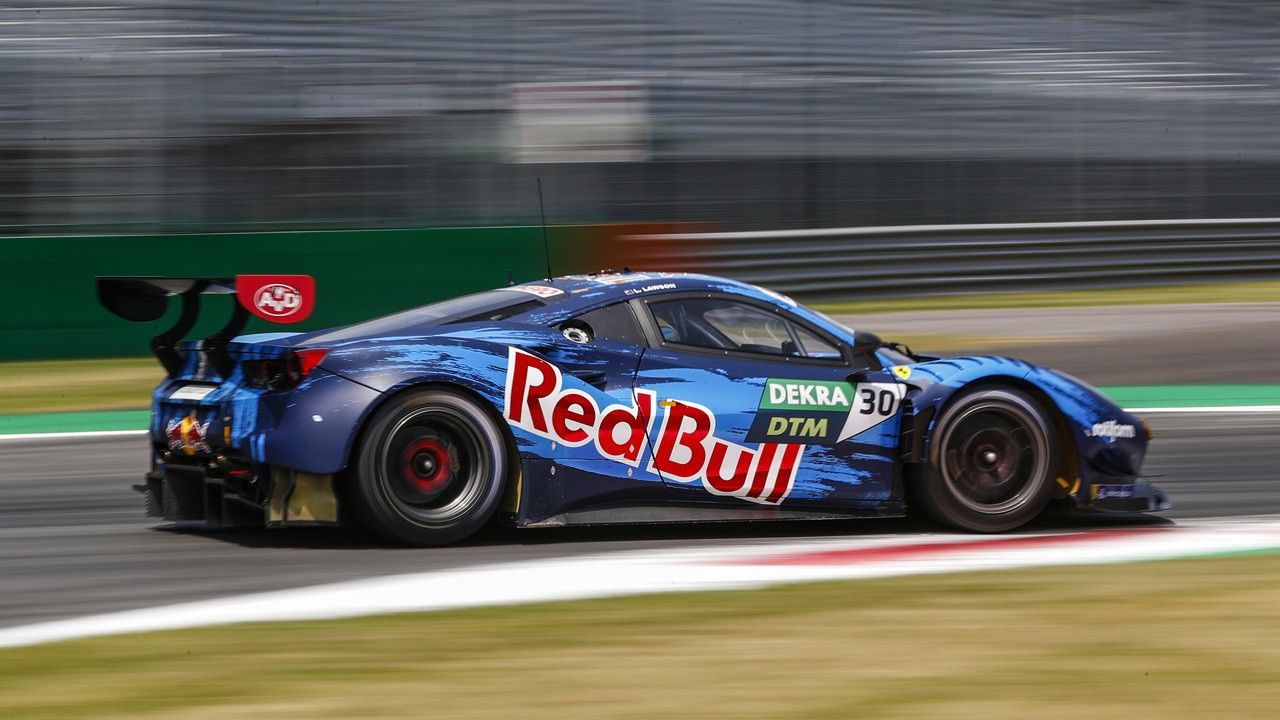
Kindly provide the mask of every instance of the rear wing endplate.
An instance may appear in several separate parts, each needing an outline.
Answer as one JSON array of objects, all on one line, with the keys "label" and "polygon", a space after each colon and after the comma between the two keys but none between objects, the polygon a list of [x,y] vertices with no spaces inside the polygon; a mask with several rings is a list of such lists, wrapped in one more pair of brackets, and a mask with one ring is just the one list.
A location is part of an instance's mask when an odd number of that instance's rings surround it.
[{"label": "rear wing endplate", "polygon": [[200,296],[204,294],[236,294],[237,300],[230,318],[217,332],[201,341],[200,348],[221,377],[228,378],[235,365],[227,351],[227,343],[242,332],[251,314],[274,323],[293,323],[305,320],[314,308],[315,286],[313,278],[306,275],[238,275],[234,278],[182,278],[143,276],[110,276],[97,278],[97,296],[102,305],[115,315],[134,322],[152,322],[164,316],[172,296],[181,297],[181,308],[176,324],[150,340],[150,348],[170,377],[180,374],[185,358],[178,345],[194,326],[199,315]]}]

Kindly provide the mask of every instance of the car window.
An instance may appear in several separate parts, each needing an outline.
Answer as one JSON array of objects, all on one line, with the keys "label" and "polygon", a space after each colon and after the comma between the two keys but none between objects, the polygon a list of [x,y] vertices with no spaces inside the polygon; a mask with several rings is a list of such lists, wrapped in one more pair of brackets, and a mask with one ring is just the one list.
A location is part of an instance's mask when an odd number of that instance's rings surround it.
[{"label": "car window", "polygon": [[503,288],[454,298],[400,312],[349,326],[312,338],[312,342],[323,343],[338,342],[366,337],[404,332],[412,332],[416,329],[458,322],[489,321],[503,320],[546,305],[543,300],[531,297],[526,293]]},{"label": "car window", "polygon": [[799,326],[793,326],[803,355],[808,358],[825,359],[838,359],[842,357],[838,349],[813,333]]},{"label": "car window", "polygon": [[726,302],[717,307],[710,307],[702,312],[702,318],[732,342],[735,349],[744,351],[778,355],[795,354],[795,344],[788,332],[786,321],[773,313],[762,311],[750,306]]},{"label": "car window", "polygon": [[722,298],[688,298],[648,303],[664,341],[705,348],[734,351],[781,357],[803,357],[821,359],[841,359],[839,350],[813,333],[788,320],[782,315],[748,304]]},{"label": "car window", "polygon": [[455,323],[461,323],[487,321],[497,321],[504,320],[543,306],[545,304],[537,300],[530,300],[520,303],[491,309],[449,321]]},{"label": "car window", "polygon": [[641,345],[645,342],[643,333],[630,307],[624,302],[600,308],[584,313],[574,318],[589,325],[595,338],[601,338],[634,345]]}]

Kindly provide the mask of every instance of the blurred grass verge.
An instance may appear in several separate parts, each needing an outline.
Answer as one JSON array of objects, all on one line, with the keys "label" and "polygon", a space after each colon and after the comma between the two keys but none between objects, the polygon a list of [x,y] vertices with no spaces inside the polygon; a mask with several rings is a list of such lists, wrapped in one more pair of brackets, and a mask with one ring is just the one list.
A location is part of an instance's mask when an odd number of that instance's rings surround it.
[{"label": "blurred grass verge", "polygon": [[[119,358],[115,359],[33,361],[0,363],[0,415],[10,414],[147,408],[151,392],[163,374],[153,358]],[[1280,281],[1155,287],[1088,291],[941,296],[873,300],[851,303],[818,303],[814,306],[832,314],[986,308],[1091,306],[1095,305],[1224,302],[1280,302]],[[918,348],[944,347],[953,352],[995,351],[1033,341],[1053,342],[1051,331],[1043,339],[1009,338],[991,335],[954,335],[894,334],[894,339]]]},{"label": "blurred grass verge", "polygon": [[1274,718],[1280,699],[1280,590],[1280,555],[943,575],[789,586],[753,591],[653,596],[319,622],[250,625],[104,638],[0,652],[0,717],[95,718],[475,717],[710,718],[996,718],[1203,717]]},{"label": "blurred grass verge", "polygon": [[146,408],[149,404],[150,393],[164,375],[156,359],[148,357],[89,360],[28,361],[0,363],[0,414],[32,413]]}]

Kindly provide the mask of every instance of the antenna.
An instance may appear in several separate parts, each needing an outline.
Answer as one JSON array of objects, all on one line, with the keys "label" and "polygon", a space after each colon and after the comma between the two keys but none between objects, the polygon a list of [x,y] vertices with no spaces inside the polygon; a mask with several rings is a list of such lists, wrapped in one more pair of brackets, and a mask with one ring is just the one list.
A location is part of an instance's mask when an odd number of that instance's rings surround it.
[{"label": "antenna", "polygon": [[552,273],[549,246],[545,216],[541,178],[537,176],[537,184],[542,233],[544,244],[544,254],[548,281],[552,278]]}]

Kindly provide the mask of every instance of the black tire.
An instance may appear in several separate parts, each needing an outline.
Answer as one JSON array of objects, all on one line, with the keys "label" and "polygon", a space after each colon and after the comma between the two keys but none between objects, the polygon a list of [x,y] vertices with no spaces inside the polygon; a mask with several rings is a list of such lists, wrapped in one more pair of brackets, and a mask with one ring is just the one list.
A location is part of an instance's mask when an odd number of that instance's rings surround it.
[{"label": "black tire", "polygon": [[506,435],[485,405],[465,394],[441,388],[430,388],[403,394],[377,411],[365,428],[348,480],[347,497],[355,519],[368,531],[394,542],[418,546],[442,545],[458,541],[476,532],[491,518],[501,502],[510,465]]},{"label": "black tire", "polygon": [[1010,388],[986,387],[966,392],[942,411],[930,441],[930,459],[907,477],[913,501],[933,519],[959,529],[986,533],[1007,531],[1027,523],[1042,512],[1052,496],[1058,464],[1052,421],[1042,406],[1026,394]]}]

